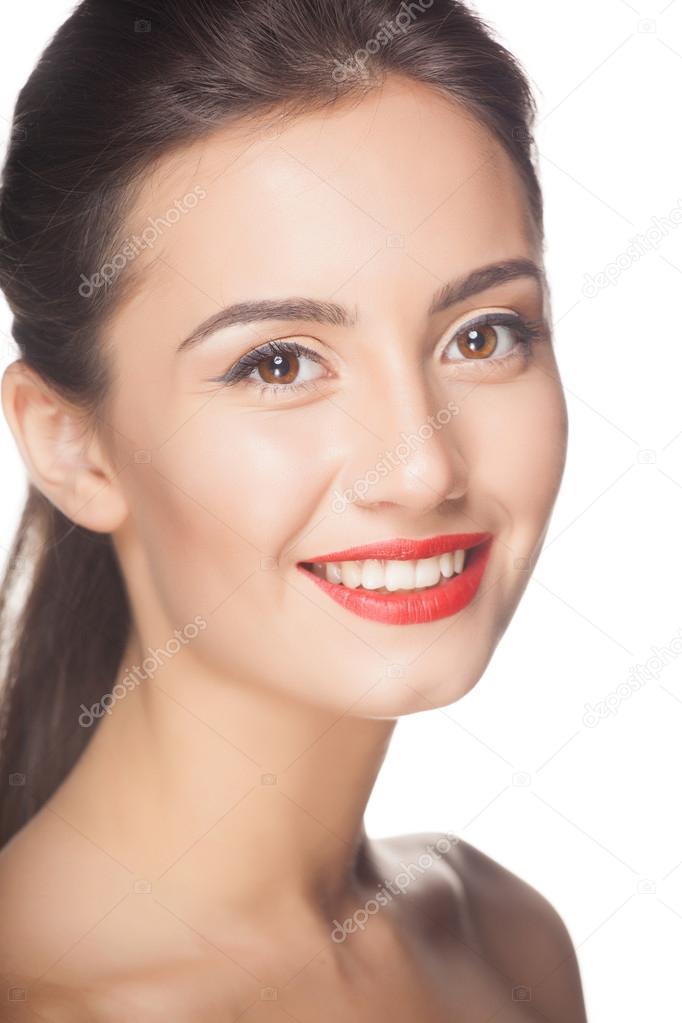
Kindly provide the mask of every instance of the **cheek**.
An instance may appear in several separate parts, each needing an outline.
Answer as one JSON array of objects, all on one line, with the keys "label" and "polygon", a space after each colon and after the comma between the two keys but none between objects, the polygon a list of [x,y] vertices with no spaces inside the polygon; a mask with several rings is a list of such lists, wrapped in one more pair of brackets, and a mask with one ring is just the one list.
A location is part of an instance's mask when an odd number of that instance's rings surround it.
[{"label": "cheek", "polygon": [[520,554],[529,554],[543,532],[558,492],[566,460],[567,424],[565,399],[556,372],[538,368],[530,370],[524,377],[510,386],[492,387],[482,394],[471,417],[477,435],[476,448],[480,454],[472,467],[476,481],[486,492],[494,496],[507,522],[509,543]]},{"label": "cheek", "polygon": [[221,409],[219,394],[152,454],[151,464],[134,467],[134,490],[131,500],[142,542],[158,578],[182,571],[183,589],[195,588],[204,593],[207,579],[237,582],[261,567],[261,559],[284,556],[314,514],[329,486],[331,446],[319,428],[313,430],[304,409],[254,413]]},{"label": "cheek", "polygon": [[[219,396],[165,443],[152,450],[152,463],[132,466],[128,480],[133,517],[131,536],[124,552],[147,641],[163,643],[171,633],[202,614],[208,626],[192,644],[191,653],[227,676],[248,684],[269,684],[308,696],[315,681],[301,670],[316,655],[309,636],[310,624],[330,621],[290,583],[295,559],[291,546],[321,517],[319,506],[329,490],[336,466],[334,461],[338,446],[329,430],[315,429],[304,408],[254,414],[218,408]],[[338,641],[339,629],[318,643],[320,656]],[[268,559],[281,557],[281,566],[273,572]],[[269,641],[262,642],[265,627]]]},{"label": "cheek", "polygon": [[501,543],[496,546],[491,595],[491,640],[488,652],[489,657],[506,629],[529,582],[530,572],[522,570],[537,560],[562,478],[566,457],[567,423],[565,399],[556,373],[532,368],[522,378],[509,385],[494,386],[471,393],[477,397],[467,414],[467,444],[472,508],[488,508],[497,524]]}]

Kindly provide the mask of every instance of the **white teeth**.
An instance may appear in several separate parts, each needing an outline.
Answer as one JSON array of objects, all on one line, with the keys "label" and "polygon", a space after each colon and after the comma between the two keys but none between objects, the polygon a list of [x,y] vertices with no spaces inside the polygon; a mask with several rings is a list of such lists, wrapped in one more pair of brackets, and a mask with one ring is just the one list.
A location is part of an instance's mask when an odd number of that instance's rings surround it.
[{"label": "white teeth", "polygon": [[370,590],[386,589],[391,592],[398,590],[415,590],[437,585],[442,578],[447,579],[463,571],[466,553],[463,549],[428,558],[413,560],[391,560],[371,559],[340,562],[330,562],[313,566],[314,572],[331,582],[355,589],[360,587]]},{"label": "white teeth", "polygon": [[440,570],[440,556],[417,561],[415,575],[415,585],[417,588],[434,585],[439,581],[441,575]]},{"label": "white teeth", "polygon": [[361,585],[362,577],[362,563],[358,561],[341,562],[342,580],[343,585],[352,588],[356,588]]},{"label": "white teeth", "polygon": [[362,567],[361,584],[364,589],[378,589],[384,586],[384,577],[385,575],[383,567],[379,560],[371,559],[367,559],[362,562]]},{"label": "white teeth", "polygon": [[390,591],[394,591],[400,589],[412,589],[415,585],[415,562],[411,561],[396,561],[389,561],[385,563],[385,580],[384,585]]},{"label": "white teeth", "polygon": [[332,562],[327,564],[326,569],[326,577],[328,581],[335,583],[343,583],[342,574],[342,564]]},{"label": "white teeth", "polygon": [[454,557],[452,552],[448,552],[440,555],[440,572],[444,577],[449,578],[454,574]]}]

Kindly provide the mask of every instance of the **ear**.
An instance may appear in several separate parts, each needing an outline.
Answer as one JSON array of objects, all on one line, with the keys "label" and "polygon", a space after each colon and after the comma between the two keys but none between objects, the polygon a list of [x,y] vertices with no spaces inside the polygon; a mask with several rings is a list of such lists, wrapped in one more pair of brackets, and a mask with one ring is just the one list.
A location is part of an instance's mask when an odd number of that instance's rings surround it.
[{"label": "ear", "polygon": [[65,515],[75,523],[98,532],[114,532],[127,516],[128,510],[118,479],[118,475],[105,452],[101,440],[81,409],[69,403],[53,390],[20,358],[8,366],[2,378],[2,402],[4,413],[33,484]]}]

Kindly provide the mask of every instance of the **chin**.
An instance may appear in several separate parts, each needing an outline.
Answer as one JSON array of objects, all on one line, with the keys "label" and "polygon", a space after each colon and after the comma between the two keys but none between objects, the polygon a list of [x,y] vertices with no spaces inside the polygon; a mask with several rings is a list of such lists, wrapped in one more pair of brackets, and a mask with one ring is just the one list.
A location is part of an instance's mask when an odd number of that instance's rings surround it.
[{"label": "chin", "polygon": [[[447,640],[447,632],[435,645],[440,646],[438,659],[440,663],[435,666],[427,651],[422,658],[409,663],[401,664],[397,662],[387,664],[376,684],[355,705],[350,713],[356,716],[378,719],[394,719],[451,705],[467,695],[481,679],[491,659],[496,643],[482,645],[478,651],[470,652],[465,660],[458,656],[458,643]],[[443,665],[443,655],[447,652],[447,665]]]}]

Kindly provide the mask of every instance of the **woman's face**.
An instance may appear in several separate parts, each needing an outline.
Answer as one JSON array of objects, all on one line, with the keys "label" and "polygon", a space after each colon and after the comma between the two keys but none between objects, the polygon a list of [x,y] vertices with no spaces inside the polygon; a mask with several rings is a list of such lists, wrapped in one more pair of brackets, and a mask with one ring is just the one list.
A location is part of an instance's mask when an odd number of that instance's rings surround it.
[{"label": "woman's face", "polygon": [[[126,225],[128,238],[146,239],[130,268],[144,277],[133,298],[116,313],[103,341],[112,372],[111,400],[103,417],[129,515],[114,533],[143,646],[164,643],[199,615],[207,622],[183,651],[187,671],[207,673],[227,686],[259,686],[332,709],[385,718],[452,703],[480,678],[521,597],[546,530],[565,462],[566,415],[549,333],[549,295],[541,279],[528,272],[445,303],[443,286],[494,264],[525,260],[543,270],[520,178],[501,146],[463,111],[425,86],[390,77],[383,88],[361,99],[298,118],[279,131],[229,128],[163,161],[147,179]],[[300,563],[357,546],[399,538],[415,540],[458,533],[492,534],[487,563],[475,597],[458,612],[448,605],[407,622],[337,602]],[[227,306],[297,299],[308,302],[247,323],[234,316],[194,343],[181,343]],[[271,340],[306,349],[260,356],[234,375],[239,360]],[[521,321],[544,323],[538,341],[525,345]],[[494,325],[468,326],[491,312]]]}]

